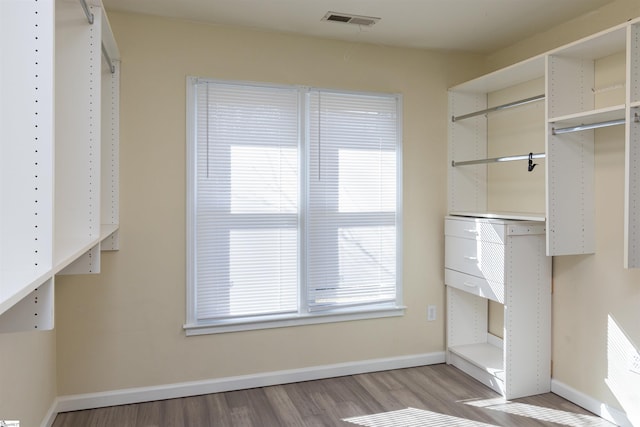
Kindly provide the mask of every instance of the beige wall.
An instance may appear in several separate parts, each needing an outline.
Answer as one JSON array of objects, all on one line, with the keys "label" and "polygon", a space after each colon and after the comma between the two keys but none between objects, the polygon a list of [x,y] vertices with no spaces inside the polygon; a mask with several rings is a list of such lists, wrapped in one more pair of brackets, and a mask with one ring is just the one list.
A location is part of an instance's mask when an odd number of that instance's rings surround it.
[{"label": "beige wall", "polygon": [[[110,13],[110,21],[122,54],[121,117],[121,251],[103,254],[101,275],[60,278],[57,289],[58,393],[63,395],[233,376],[371,359],[444,351],[443,234],[443,218],[446,208],[446,143],[447,87],[478,73],[482,58],[242,30],[132,14]],[[202,336],[186,338],[182,327],[185,315],[185,77],[189,75],[370,91],[399,92],[404,95],[404,243],[404,301],[408,309],[403,317]],[[426,305],[437,304],[438,321],[426,322]]]},{"label": "beige wall", "polygon": [[39,426],[41,422],[49,410],[56,396],[56,341],[55,330],[45,332],[33,332],[0,334],[0,419],[19,420],[22,426],[29,427]]}]

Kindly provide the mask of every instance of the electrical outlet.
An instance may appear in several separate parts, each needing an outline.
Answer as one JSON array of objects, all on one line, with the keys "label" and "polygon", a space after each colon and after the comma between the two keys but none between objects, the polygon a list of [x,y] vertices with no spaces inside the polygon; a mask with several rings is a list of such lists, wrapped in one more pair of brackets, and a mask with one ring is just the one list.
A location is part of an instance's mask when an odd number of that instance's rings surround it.
[{"label": "electrical outlet", "polygon": [[427,310],[427,321],[435,321],[437,316],[436,306],[434,305],[428,305]]}]

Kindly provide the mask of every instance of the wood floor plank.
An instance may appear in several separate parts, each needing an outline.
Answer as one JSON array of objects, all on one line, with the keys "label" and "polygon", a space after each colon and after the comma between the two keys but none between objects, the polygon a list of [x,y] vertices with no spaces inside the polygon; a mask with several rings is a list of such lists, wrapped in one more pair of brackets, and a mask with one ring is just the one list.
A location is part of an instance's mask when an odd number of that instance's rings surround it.
[{"label": "wood floor plank", "polygon": [[[442,364],[298,383],[128,405],[58,414],[54,422],[53,427],[275,427],[353,427],[357,425],[344,419],[354,418],[362,425],[384,425],[390,427],[405,427],[394,422],[390,417],[408,415],[424,419],[420,425],[462,425],[469,427],[484,425],[504,427],[550,427],[613,426],[607,422],[552,393],[505,401],[496,393],[454,367]],[[378,417],[387,424],[368,422]]]},{"label": "wood floor plank", "polygon": [[224,393],[208,394],[204,396],[208,418],[202,421],[208,422],[208,426],[225,427],[229,427],[233,426],[231,418],[231,411],[227,404],[225,395]]},{"label": "wood floor plank", "polygon": [[280,422],[280,425],[284,427],[298,427],[305,424],[304,423],[302,416],[284,387],[282,386],[265,387],[265,395],[272,406]]},{"label": "wood floor plank", "polygon": [[[162,427],[162,407],[167,401],[154,401],[152,402],[145,402],[139,404],[138,412],[136,418],[136,427]],[[80,427],[80,423],[76,426]]]}]

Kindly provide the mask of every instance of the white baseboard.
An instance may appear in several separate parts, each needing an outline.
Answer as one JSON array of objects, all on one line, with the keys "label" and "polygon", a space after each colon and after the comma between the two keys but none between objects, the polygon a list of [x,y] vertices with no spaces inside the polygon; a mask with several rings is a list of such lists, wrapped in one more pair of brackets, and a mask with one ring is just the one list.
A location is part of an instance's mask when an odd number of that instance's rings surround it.
[{"label": "white baseboard", "polygon": [[41,424],[41,427],[51,427],[53,424],[58,413],[57,408],[57,398],[52,404],[44,418]]},{"label": "white baseboard", "polygon": [[622,427],[633,427],[631,422],[623,411],[609,406],[561,382],[552,379],[551,386],[551,391],[556,394],[597,415],[604,419]]},{"label": "white baseboard", "polygon": [[436,364],[445,363],[445,352],[432,353],[361,361],[266,373],[162,385],[158,386],[123,389],[104,392],[59,396],[54,403],[46,419],[42,422],[42,427],[51,427],[57,413],[71,411],[175,398],[282,384],[350,375]]}]

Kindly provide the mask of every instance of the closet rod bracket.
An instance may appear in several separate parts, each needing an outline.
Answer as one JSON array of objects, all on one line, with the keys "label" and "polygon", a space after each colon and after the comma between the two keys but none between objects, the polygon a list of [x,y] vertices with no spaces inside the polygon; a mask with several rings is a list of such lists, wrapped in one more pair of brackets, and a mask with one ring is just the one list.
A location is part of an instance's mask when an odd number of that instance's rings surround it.
[{"label": "closet rod bracket", "polygon": [[94,22],[94,14],[90,11],[89,7],[86,2],[86,0],[79,0],[83,10],[87,18],[88,22],[91,26]]}]

